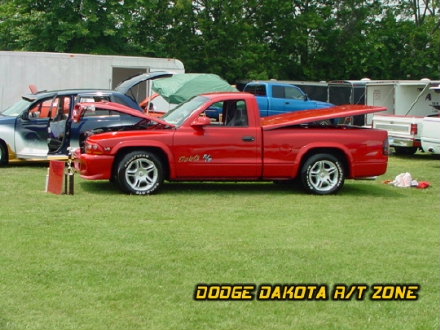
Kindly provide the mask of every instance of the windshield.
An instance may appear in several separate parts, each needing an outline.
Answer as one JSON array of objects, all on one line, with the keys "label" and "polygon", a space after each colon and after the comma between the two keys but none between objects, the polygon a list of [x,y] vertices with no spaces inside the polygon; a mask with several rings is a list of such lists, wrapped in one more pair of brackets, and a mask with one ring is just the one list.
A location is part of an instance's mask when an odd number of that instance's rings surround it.
[{"label": "windshield", "polygon": [[193,112],[200,108],[200,106],[207,102],[208,98],[200,96],[197,96],[181,104],[171,110],[161,118],[167,122],[176,126],[180,126],[185,122],[188,117],[190,117]]},{"label": "windshield", "polygon": [[23,99],[21,99],[21,100],[15,103],[15,104],[1,112],[3,115],[7,116],[16,117],[20,115],[24,110],[28,108],[31,103],[30,101]]}]

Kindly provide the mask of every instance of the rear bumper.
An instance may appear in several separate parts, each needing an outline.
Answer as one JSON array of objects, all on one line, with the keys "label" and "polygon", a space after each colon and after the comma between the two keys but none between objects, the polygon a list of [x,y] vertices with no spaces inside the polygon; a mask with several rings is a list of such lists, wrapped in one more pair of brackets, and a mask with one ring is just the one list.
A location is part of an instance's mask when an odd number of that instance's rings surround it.
[{"label": "rear bumper", "polygon": [[111,178],[112,166],[113,166],[114,156],[104,155],[76,154],[74,162],[75,169],[79,172],[81,177],[88,180],[107,180]]},{"label": "rear bumper", "polygon": [[396,137],[391,137],[390,135],[389,140],[389,145],[395,147],[393,146],[400,147],[419,147],[422,145],[421,144],[420,140],[408,138]]},{"label": "rear bumper", "polygon": [[382,161],[363,163],[359,163],[353,164],[352,171],[350,178],[355,179],[362,179],[370,177],[374,177],[379,176],[385,174],[387,169],[388,163],[387,158]]}]

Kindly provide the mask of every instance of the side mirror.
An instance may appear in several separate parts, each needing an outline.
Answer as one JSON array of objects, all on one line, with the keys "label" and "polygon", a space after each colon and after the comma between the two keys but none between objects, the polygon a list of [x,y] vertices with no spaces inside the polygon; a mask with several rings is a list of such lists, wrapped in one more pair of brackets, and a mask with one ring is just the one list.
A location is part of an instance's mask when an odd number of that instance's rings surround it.
[{"label": "side mirror", "polygon": [[201,129],[205,126],[207,126],[211,124],[211,120],[209,117],[203,116],[201,117],[199,117],[192,122],[191,127],[193,127],[195,129]]},{"label": "side mirror", "polygon": [[304,96],[304,101],[308,101],[309,99],[308,95],[306,93]]}]

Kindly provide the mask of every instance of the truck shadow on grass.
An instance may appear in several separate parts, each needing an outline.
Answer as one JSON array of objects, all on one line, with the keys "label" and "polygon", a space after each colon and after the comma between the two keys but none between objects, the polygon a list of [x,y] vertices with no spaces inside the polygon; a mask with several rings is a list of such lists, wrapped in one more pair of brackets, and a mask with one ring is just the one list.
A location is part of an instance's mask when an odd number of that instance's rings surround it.
[{"label": "truck shadow on grass", "polygon": [[399,198],[403,198],[408,197],[400,191],[401,188],[392,187],[392,186],[384,184],[378,182],[374,184],[368,184],[354,181],[346,183],[338,195],[351,196],[368,196],[372,197]]},{"label": "truck shadow on grass", "polygon": [[[226,194],[249,195],[282,195],[315,196],[305,192],[299,183],[295,182],[283,183],[276,184],[271,182],[210,182],[165,182],[160,191],[154,195],[168,194],[172,194],[176,196],[186,194]],[[370,196],[388,198],[393,198],[406,197],[397,190],[392,187],[378,183],[373,185],[359,182],[354,182],[348,181],[339,193],[335,195],[328,195],[334,197],[363,196]],[[124,194],[117,185],[106,181],[83,181],[78,183],[82,190],[89,193],[96,193],[104,195],[111,195]],[[323,198],[329,197],[327,196],[320,196]]]}]

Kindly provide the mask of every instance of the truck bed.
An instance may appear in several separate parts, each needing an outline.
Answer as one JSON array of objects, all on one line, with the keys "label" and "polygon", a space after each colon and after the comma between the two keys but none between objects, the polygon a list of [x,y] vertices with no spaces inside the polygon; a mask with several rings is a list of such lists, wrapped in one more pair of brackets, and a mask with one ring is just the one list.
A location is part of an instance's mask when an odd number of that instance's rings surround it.
[{"label": "truck bed", "polygon": [[423,117],[415,116],[384,115],[379,114],[375,114],[373,118],[372,127],[378,129],[382,129],[388,132],[390,146],[394,147],[397,153],[408,154],[414,153],[421,145],[421,130],[423,119]]}]

